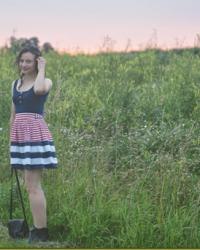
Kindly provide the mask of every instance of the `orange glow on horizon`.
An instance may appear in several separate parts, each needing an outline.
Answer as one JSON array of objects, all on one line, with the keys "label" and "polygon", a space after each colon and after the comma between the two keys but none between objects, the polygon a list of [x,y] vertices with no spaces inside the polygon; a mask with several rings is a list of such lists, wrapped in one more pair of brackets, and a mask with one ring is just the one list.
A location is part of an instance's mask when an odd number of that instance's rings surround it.
[{"label": "orange glow on horizon", "polygon": [[[119,53],[122,52],[132,52],[143,51],[149,49],[157,49],[165,51],[173,49],[182,49],[187,48],[200,47],[200,37],[197,33],[196,36],[192,39],[186,44],[182,43],[182,41],[177,39],[176,39],[173,44],[171,41],[171,44],[167,44],[167,42],[163,44],[159,44],[159,42],[149,39],[149,41],[138,44],[140,45],[133,46],[131,43],[131,39],[127,39],[127,43],[122,46],[116,46],[115,44],[111,44],[110,46],[109,42],[105,47],[101,46],[94,48],[94,46],[89,49],[84,49],[86,48],[80,46],[72,47],[72,49],[66,48],[65,44],[58,44],[54,45],[53,42],[50,42],[55,50],[60,54],[67,54],[65,53],[72,55],[84,54],[89,55],[95,55],[100,53],[113,52]],[[0,48],[5,47],[9,47],[9,39],[4,40],[0,39]],[[42,46],[43,42],[41,42],[39,36],[38,38]],[[20,39],[17,36],[16,39]],[[28,39],[30,38],[29,36]]]}]

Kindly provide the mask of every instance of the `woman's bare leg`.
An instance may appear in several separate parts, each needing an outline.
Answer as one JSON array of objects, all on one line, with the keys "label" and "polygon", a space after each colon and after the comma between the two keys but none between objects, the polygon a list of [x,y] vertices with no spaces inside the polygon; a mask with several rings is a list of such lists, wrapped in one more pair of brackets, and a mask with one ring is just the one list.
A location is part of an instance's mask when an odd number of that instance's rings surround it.
[{"label": "woman's bare leg", "polygon": [[32,212],[34,226],[37,228],[43,228],[47,227],[47,223],[46,206],[46,201],[44,193],[41,186],[41,178],[42,170],[25,170],[25,185],[28,192],[29,196],[30,207]]}]

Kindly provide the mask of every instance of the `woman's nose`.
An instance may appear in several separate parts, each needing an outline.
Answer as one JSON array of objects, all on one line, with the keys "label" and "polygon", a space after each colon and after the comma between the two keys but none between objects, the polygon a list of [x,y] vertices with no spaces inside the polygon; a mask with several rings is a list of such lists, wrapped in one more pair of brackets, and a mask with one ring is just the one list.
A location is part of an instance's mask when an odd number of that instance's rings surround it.
[{"label": "woman's nose", "polygon": [[26,66],[26,63],[24,61],[21,65],[22,67]]}]

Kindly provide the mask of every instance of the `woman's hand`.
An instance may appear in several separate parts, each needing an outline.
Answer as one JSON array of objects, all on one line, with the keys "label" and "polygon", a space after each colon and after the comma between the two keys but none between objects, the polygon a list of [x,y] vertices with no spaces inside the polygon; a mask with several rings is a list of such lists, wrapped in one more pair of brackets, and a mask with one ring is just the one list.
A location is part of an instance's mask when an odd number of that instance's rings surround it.
[{"label": "woman's hand", "polygon": [[45,70],[46,62],[45,58],[41,57],[39,57],[35,60],[37,60],[38,66],[38,71]]}]

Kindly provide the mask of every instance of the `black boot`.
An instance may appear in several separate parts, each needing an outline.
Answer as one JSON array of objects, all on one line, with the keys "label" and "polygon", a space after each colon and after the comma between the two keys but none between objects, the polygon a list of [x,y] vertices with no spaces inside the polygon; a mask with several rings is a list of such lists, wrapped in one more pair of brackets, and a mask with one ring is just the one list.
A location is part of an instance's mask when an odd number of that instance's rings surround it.
[{"label": "black boot", "polygon": [[36,242],[41,242],[41,241],[43,242],[48,241],[49,235],[48,233],[48,229],[46,228],[39,228],[33,227],[32,231],[31,229],[29,233],[29,237],[28,241],[29,243]]}]

